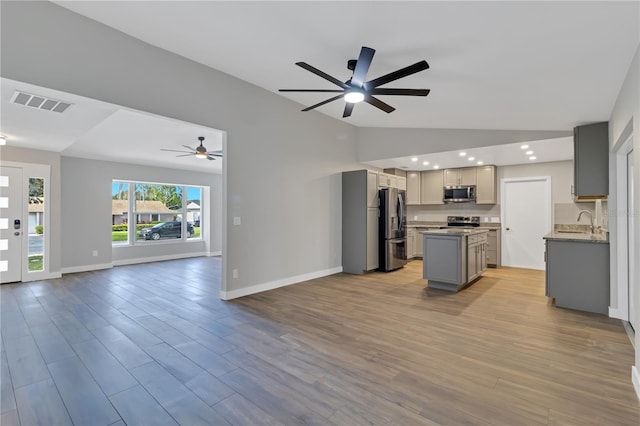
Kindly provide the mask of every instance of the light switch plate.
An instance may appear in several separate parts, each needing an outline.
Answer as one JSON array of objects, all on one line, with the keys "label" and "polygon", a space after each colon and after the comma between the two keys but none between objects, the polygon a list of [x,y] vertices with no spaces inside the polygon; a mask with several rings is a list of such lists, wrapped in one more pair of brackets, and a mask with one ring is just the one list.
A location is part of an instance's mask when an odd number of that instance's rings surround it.
[{"label": "light switch plate", "polygon": [[233,224],[236,225],[241,225],[241,217],[237,216],[236,215],[233,219]]}]

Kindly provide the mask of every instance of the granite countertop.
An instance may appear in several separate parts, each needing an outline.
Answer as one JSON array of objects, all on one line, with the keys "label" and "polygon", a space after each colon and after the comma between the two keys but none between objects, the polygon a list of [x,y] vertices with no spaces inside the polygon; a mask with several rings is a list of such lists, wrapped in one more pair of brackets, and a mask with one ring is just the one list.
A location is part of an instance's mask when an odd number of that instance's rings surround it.
[{"label": "granite countertop", "polygon": [[[439,222],[417,221],[410,221],[406,224],[408,228],[421,228],[442,227],[448,227],[447,222]],[[498,223],[486,222],[481,222],[480,226],[473,229],[493,229],[500,228],[502,224]]]},{"label": "granite countertop", "polygon": [[607,243],[609,243],[608,232],[592,233],[587,232],[555,230],[543,236],[543,239],[548,240],[557,240],[577,242]]},{"label": "granite countertop", "polygon": [[437,235],[462,236],[469,235],[476,235],[490,232],[486,229],[480,229],[476,228],[472,229],[467,228],[463,229],[457,228],[448,228],[446,229],[442,229],[423,231],[418,232],[422,234]]}]

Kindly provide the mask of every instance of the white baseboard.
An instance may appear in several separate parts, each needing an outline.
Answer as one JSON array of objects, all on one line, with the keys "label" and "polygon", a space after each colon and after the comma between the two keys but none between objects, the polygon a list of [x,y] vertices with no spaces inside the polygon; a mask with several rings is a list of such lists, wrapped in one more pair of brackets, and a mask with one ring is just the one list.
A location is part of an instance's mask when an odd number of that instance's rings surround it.
[{"label": "white baseboard", "polygon": [[640,370],[636,367],[638,366],[632,366],[632,382],[634,386],[638,398],[640,401]]},{"label": "white baseboard", "polygon": [[628,321],[628,319],[626,314],[627,313],[622,310],[618,308],[614,308],[610,307],[609,306],[608,315],[610,318],[614,318],[626,321]]},{"label": "white baseboard", "polygon": [[61,272],[51,272],[47,273],[43,272],[30,272],[27,276],[23,274],[23,278],[20,282],[28,282],[44,280],[49,280],[54,279],[61,278],[62,274]]},{"label": "white baseboard", "polygon": [[220,291],[220,298],[223,300],[229,300],[249,295],[298,283],[339,273],[343,271],[342,266],[334,268],[328,269],[300,275],[274,281],[259,284],[248,287],[230,291]]},{"label": "white baseboard", "polygon": [[102,264],[84,265],[72,267],[66,267],[61,269],[62,274],[75,273],[92,271],[97,270],[108,269],[113,267],[113,263],[108,263],[106,264]]},{"label": "white baseboard", "polygon": [[192,253],[180,253],[168,255],[156,256],[140,258],[136,258],[116,260],[112,261],[114,266],[119,266],[136,264],[154,262],[170,260],[174,260],[187,258],[198,257],[207,257],[211,255],[209,252],[194,252]]},{"label": "white baseboard", "polygon": [[213,257],[217,256],[221,256],[222,255],[222,251],[216,251],[212,252],[209,252],[208,256]]}]

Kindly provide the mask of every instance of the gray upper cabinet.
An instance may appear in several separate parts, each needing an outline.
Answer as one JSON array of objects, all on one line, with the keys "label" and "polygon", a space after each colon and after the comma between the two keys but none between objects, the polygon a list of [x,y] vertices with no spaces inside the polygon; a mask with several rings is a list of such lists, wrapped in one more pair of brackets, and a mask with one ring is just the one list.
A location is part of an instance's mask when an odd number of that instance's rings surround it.
[{"label": "gray upper cabinet", "polygon": [[449,169],[444,169],[444,186],[471,185],[476,185],[476,167],[467,167],[469,168]]},{"label": "gray upper cabinet", "polygon": [[608,186],[608,176],[609,172],[608,168],[609,156],[608,122],[602,122],[593,124],[574,127],[574,196],[578,201],[591,199],[606,198],[609,192]]},{"label": "gray upper cabinet", "polygon": [[494,166],[482,166],[476,168],[476,204],[495,204],[497,203],[496,167]]},{"label": "gray upper cabinet", "polygon": [[416,171],[412,172],[407,172],[406,181],[406,203],[409,205],[416,205],[421,204],[420,194],[421,182],[421,173]]},{"label": "gray upper cabinet", "polygon": [[420,193],[420,203],[424,205],[444,204],[443,197],[443,174],[442,170],[434,170],[430,171],[425,171],[421,172]]}]

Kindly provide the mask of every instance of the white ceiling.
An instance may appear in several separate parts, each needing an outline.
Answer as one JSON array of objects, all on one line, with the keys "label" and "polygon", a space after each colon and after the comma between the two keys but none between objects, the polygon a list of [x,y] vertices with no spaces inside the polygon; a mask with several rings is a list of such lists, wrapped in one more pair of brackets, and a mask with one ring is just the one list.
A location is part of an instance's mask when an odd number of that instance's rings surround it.
[{"label": "white ceiling", "polygon": [[443,152],[430,154],[395,158],[366,162],[365,163],[378,168],[396,168],[415,171],[475,166],[481,162],[485,165],[494,165],[499,166],[569,160],[573,159],[573,137],[568,137],[534,141],[523,143],[517,143]]},{"label": "white ceiling", "polygon": [[[56,1],[56,3],[142,40],[227,73],[276,93],[278,88],[334,88],[330,83],[294,65],[298,60],[306,62],[345,81],[350,77],[345,61],[356,58],[362,45],[376,49],[368,80],[425,59],[432,68],[393,83],[387,87],[431,88],[428,98],[380,97],[398,109],[389,115],[366,104],[357,105],[352,116],[343,120],[356,126],[385,127],[533,130],[571,130],[575,125],[607,120],[640,39],[640,2],[376,2],[319,2],[297,1],[278,2],[160,1],[92,2]],[[222,148],[220,132],[2,78],[2,132],[22,146],[56,151],[70,155],[219,173],[222,162],[175,157],[159,148],[180,149],[182,144],[195,146],[197,136],[206,136],[205,145],[210,151]],[[7,103],[16,88],[72,102],[74,106],[59,117]],[[567,159],[568,140],[540,141],[536,161]],[[516,161],[520,153],[508,157],[506,145],[484,152],[485,165]],[[300,103],[300,109],[330,97],[320,94],[280,94]],[[317,111],[341,120],[344,102],[338,101],[319,107]],[[446,168],[470,164],[455,153],[450,154],[458,163],[429,156]],[[415,164],[406,158],[371,165],[390,167]],[[426,158],[420,157],[417,170]]]},{"label": "white ceiling", "polygon": [[[33,85],[2,78],[0,89],[1,126],[2,134],[8,137],[10,145],[56,152],[69,156],[163,167],[221,174],[222,160],[201,160],[194,157],[175,158],[181,153],[165,152],[159,149],[185,150],[183,144],[194,148],[199,144],[198,137],[205,136],[204,146],[210,151],[222,150],[222,132],[212,129],[184,122],[124,108],[103,102]],[[73,104],[64,113],[57,113],[38,109],[10,102],[16,90],[67,102]]]},{"label": "white ceiling", "polygon": [[[388,87],[426,88],[432,90],[427,98],[388,96],[380,98],[398,109],[389,115],[367,104],[357,105],[352,116],[344,120],[356,126],[384,127],[549,130],[569,130],[578,124],[607,120],[640,39],[640,2],[585,1],[552,2],[542,1],[485,2],[429,1],[312,1],[257,2],[235,1],[131,1],[125,2],[55,1],[60,5],[147,42],[275,92],[281,88],[337,88],[330,83],[293,64],[304,61],[344,81],[351,76],[345,65],[348,59],[356,58],[362,45],[376,49],[368,80],[424,59],[431,65],[430,69],[390,84]],[[325,94],[283,94],[300,103],[302,108],[332,97]],[[344,101],[335,101],[317,110],[341,120]]]}]

